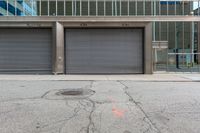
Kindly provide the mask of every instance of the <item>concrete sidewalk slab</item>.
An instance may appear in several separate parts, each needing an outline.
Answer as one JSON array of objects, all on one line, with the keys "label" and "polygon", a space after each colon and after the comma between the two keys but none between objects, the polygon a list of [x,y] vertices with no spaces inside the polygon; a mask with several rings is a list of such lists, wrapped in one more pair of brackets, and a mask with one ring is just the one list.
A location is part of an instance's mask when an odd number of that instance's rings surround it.
[{"label": "concrete sidewalk slab", "polygon": [[0,80],[9,80],[28,81],[46,81],[50,80],[61,81],[74,81],[72,80],[81,81],[100,80],[122,80],[141,81],[149,81],[172,82],[185,82],[200,81],[200,74],[158,74],[148,75],[144,75],[140,74],[142,75],[0,75]]},{"label": "concrete sidewalk slab", "polygon": [[181,75],[181,77],[183,77],[187,79],[189,79],[193,81],[199,82],[200,80],[200,74],[184,74],[186,75]]}]

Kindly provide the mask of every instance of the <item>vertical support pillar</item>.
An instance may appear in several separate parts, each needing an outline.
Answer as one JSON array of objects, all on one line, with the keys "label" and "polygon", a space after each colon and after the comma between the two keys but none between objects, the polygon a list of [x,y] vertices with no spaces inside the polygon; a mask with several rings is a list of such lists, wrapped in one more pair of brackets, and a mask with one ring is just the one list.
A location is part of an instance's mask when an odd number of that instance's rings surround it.
[{"label": "vertical support pillar", "polygon": [[[200,22],[198,22],[198,53],[200,53]],[[200,64],[200,55],[198,54],[197,58],[198,56],[198,64]]]},{"label": "vertical support pillar", "polygon": [[144,42],[144,74],[152,74],[153,72],[153,67],[152,52],[152,23],[148,23],[145,27],[144,32],[145,41]]},{"label": "vertical support pillar", "polygon": [[53,25],[53,73],[56,74],[64,74],[64,28],[62,24],[58,22],[55,22]]}]

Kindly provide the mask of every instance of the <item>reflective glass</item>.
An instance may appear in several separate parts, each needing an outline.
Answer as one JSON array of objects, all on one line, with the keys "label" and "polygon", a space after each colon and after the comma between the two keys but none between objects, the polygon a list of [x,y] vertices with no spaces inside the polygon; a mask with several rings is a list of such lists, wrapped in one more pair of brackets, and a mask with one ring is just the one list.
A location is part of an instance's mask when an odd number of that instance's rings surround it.
[{"label": "reflective glass", "polygon": [[111,4],[114,4],[110,1],[108,2],[107,0],[106,5],[106,9],[105,7],[106,13],[106,15],[111,16],[112,14],[112,9],[113,5]]},{"label": "reflective glass", "polygon": [[152,15],[152,2],[147,1],[146,3],[145,1],[145,15]]},{"label": "reflective glass", "polygon": [[16,6],[16,4],[14,0],[8,0],[8,15],[11,16],[15,16],[16,12],[15,8]]},{"label": "reflective glass", "polygon": [[49,15],[56,16],[57,14],[56,8],[56,4],[57,4],[55,0],[51,0],[50,2],[49,0]]},{"label": "reflective glass", "polygon": [[41,15],[49,15],[48,12],[49,7],[48,2],[49,1],[42,0],[41,3]]},{"label": "reflective glass", "polygon": [[23,8],[23,12],[25,16],[33,16],[33,11],[34,13],[33,9],[33,5],[32,0],[23,0],[22,4]]},{"label": "reflective glass", "polygon": [[70,16],[72,15],[72,9],[73,9],[72,5],[72,1],[66,1],[65,4],[65,15]]},{"label": "reflective glass", "polygon": [[81,6],[81,15],[88,15],[88,8],[89,10],[88,5],[88,1],[82,1]]},{"label": "reflective glass", "polygon": [[64,15],[64,1],[57,1],[57,15],[62,15],[60,16]]},{"label": "reflective glass", "polygon": [[128,15],[128,2],[126,1],[122,1],[121,4],[121,15],[125,15],[123,16]]},{"label": "reflective glass", "polygon": [[96,6],[96,4],[97,6],[96,1],[91,1],[90,4],[90,14],[91,16],[95,16],[96,14],[96,8],[97,10]]},{"label": "reflective glass", "polygon": [[136,15],[136,2],[132,1],[130,1],[129,4],[129,15]]},{"label": "reflective glass", "polygon": [[23,0],[17,0],[16,4],[17,12],[17,16],[24,16],[25,14],[24,13]]},{"label": "reflective glass", "polygon": [[139,1],[137,3],[137,15],[144,15],[144,13],[143,10],[144,12],[143,2]]},{"label": "reflective glass", "polygon": [[103,14],[104,16],[104,2],[102,1],[98,1],[98,15],[102,16]]},{"label": "reflective glass", "polygon": [[7,14],[7,2],[4,0],[0,0],[0,16],[8,15]]}]

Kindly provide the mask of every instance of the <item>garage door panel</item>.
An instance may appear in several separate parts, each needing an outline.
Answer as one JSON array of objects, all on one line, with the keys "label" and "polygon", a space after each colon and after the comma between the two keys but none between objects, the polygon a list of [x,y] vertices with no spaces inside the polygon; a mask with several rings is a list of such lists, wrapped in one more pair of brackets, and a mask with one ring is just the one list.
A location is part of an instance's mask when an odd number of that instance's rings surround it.
[{"label": "garage door panel", "polygon": [[0,73],[19,73],[17,72],[23,73],[51,73],[52,68],[51,67],[51,55],[52,51],[51,46],[51,29],[1,29],[0,32]]},{"label": "garage door panel", "polygon": [[143,73],[143,29],[66,29],[65,33],[66,43],[66,72],[69,73]]}]

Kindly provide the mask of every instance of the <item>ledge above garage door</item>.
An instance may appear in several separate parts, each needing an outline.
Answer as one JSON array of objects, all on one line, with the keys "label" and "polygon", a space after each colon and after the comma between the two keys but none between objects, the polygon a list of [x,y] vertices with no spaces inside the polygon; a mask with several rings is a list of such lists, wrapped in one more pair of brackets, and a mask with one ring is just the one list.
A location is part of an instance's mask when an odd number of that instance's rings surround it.
[{"label": "ledge above garage door", "polygon": [[136,29],[131,29],[65,29],[65,44],[66,50],[65,48],[66,56],[66,73],[69,74],[118,74],[139,73],[144,73],[144,60],[143,56],[144,51],[143,42],[143,29]]},{"label": "ledge above garage door", "polygon": [[52,36],[51,29],[41,29],[33,28],[35,29],[23,28],[25,29],[19,28],[6,28],[4,29],[0,29],[0,73],[17,73],[24,74],[22,73],[44,74],[48,73],[47,74],[52,72],[52,48],[51,44],[52,42],[51,40]]}]

